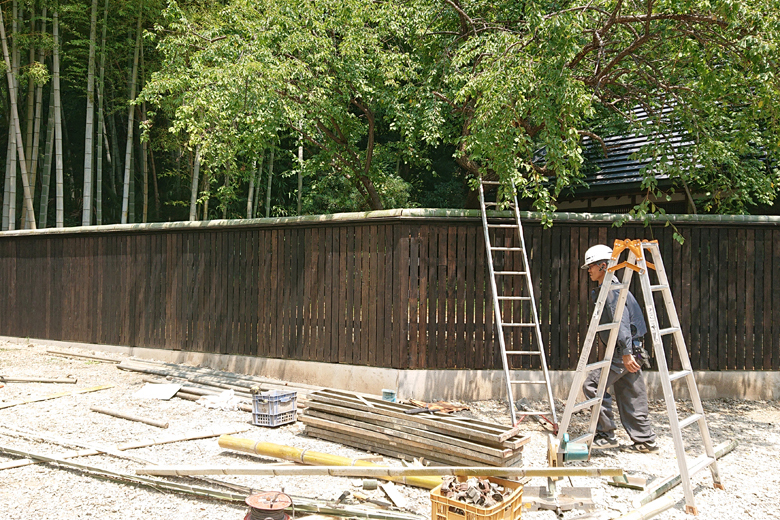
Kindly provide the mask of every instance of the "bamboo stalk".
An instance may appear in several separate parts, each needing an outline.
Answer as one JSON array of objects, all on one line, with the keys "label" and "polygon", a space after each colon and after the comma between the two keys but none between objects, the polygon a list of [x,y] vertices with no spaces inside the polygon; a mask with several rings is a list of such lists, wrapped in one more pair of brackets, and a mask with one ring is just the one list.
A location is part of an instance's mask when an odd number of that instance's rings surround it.
[{"label": "bamboo stalk", "polygon": [[[665,478],[636,498],[633,502],[634,507],[638,508],[649,503],[681,483],[681,475],[679,474]],[[715,446],[714,450],[716,459],[720,458],[731,452],[739,443],[734,440],[730,440]]]},{"label": "bamboo stalk", "polygon": [[26,383],[32,382],[39,383],[60,383],[73,384],[77,383],[78,379],[69,377],[65,378],[46,378],[24,377],[20,377],[4,376],[0,375],[0,382],[10,383],[8,382],[21,383],[19,382]]},{"label": "bamboo stalk", "polygon": [[[572,476],[585,477],[618,476],[623,474],[623,469],[617,468],[570,467],[551,468],[511,467],[507,468],[493,467],[475,467],[465,466],[461,467],[445,466],[411,467],[383,467],[315,466],[270,467],[263,465],[241,467],[221,466],[183,466],[159,466],[137,469],[136,473],[142,475],[173,476],[218,475],[298,476],[329,476],[385,478],[390,477],[427,477],[451,475],[457,476],[504,477],[518,478],[523,477],[559,477]],[[351,459],[361,462],[366,462],[359,459]]]},{"label": "bamboo stalk", "polygon": [[[29,458],[78,470],[100,477],[104,477],[124,483],[130,482],[160,490],[176,491],[206,498],[245,503],[246,494],[236,494],[203,487],[173,483],[162,480],[149,478],[72,462],[61,458],[51,457],[36,453],[0,446],[0,452],[11,455]],[[380,511],[360,508],[334,507],[328,506],[326,502],[292,495],[295,511],[302,512],[312,512],[344,517],[368,518],[379,520],[423,520],[420,516],[403,513],[387,511]]]},{"label": "bamboo stalk", "polygon": [[89,410],[99,413],[101,413],[115,417],[146,424],[161,428],[168,428],[168,422],[159,421],[131,414],[121,412],[101,407],[93,406]]},{"label": "bamboo stalk", "polygon": [[[234,428],[209,430],[181,435],[170,435],[165,437],[132,442],[118,445],[112,449],[97,447],[81,444],[84,449],[59,455],[58,458],[66,459],[99,455],[100,453],[118,452],[172,443],[216,437],[222,435],[246,431],[248,427],[238,429]],[[0,464],[0,470],[25,466],[42,462],[30,459],[12,461]],[[42,436],[38,434],[18,434],[24,437],[44,440],[45,442],[75,445],[72,441],[61,439],[54,439],[48,436]]]},{"label": "bamboo stalk", "polygon": [[91,354],[83,354],[68,352],[60,351],[52,349],[49,349],[45,352],[48,354],[72,358],[82,358],[99,361],[118,364],[121,361],[107,357]]},{"label": "bamboo stalk", "polygon": [[648,520],[669,509],[675,505],[676,499],[667,496],[655,500],[646,504],[635,510],[627,513],[619,517],[618,520]]},{"label": "bamboo stalk", "polygon": [[51,394],[46,396],[26,399],[4,403],[0,404],[0,409],[10,408],[14,406],[48,400],[65,396],[73,395],[103,390],[109,388],[113,388],[114,385],[102,385],[73,391]]}]

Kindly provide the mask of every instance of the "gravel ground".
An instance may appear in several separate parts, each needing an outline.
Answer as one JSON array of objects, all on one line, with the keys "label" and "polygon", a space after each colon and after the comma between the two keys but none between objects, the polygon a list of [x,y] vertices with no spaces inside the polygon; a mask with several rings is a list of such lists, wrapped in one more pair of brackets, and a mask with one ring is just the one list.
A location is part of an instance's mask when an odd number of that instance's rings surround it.
[{"label": "gravel ground", "polygon": [[[45,344],[21,346],[0,342],[0,376],[75,377],[78,384],[8,383],[0,391],[0,405],[13,401],[102,385],[114,385],[108,389],[0,409],[0,446],[55,457],[83,444],[114,447],[118,444],[210,429],[249,428],[238,436],[350,457],[367,455],[357,450],[305,436],[301,422],[272,429],[251,426],[250,413],[207,409],[193,402],[175,398],[168,401],[134,399],[132,395],[144,385],[144,374],[120,371],[112,364],[47,355]],[[56,518],[61,519],[243,519],[247,506],[97,478],[81,471],[50,464],[37,464],[0,471],[0,519]],[[696,504],[701,519],[780,518],[780,449],[780,403],[718,399],[704,402],[715,445],[734,438],[740,445],[718,463],[725,491],[714,489],[708,470],[694,476]],[[678,471],[663,401],[651,402],[651,413],[662,450],[657,454],[634,454],[614,449],[594,455],[588,464],[601,467],[620,467],[632,474],[659,479]],[[335,500],[346,490],[359,491],[387,501],[381,490],[362,492],[359,479],[332,477],[268,477],[220,476],[220,481],[267,490],[282,490],[293,496]],[[213,438],[130,450],[126,454],[158,464],[223,465],[257,464],[258,457],[222,450]],[[638,491],[605,485],[606,479],[574,478],[572,484],[591,488],[596,510],[591,515],[576,511],[565,513],[564,518],[615,518],[631,510]],[[533,437],[524,450],[525,466],[546,466],[546,429],[530,420],[526,432]],[[133,474],[141,462],[104,455],[71,459],[79,463]],[[478,418],[509,424],[507,407],[498,401],[470,402],[471,413]],[[91,406],[101,406],[169,422],[169,428],[162,429],[89,411]],[[429,491],[399,486],[408,499],[407,511],[430,518]],[[669,492],[678,501],[674,508],[656,517],[662,519],[686,518],[681,486]],[[523,512],[526,519],[555,519],[553,512]],[[570,432],[575,436],[585,425],[585,415],[575,416]],[[170,481],[215,488],[213,483],[181,478]],[[19,458],[0,453],[0,465]],[[621,443],[630,443],[622,429],[618,430]],[[385,457],[385,464],[400,465],[399,461]],[[536,478],[529,486],[542,486],[544,481]],[[678,402],[678,406],[690,409],[690,403]]]}]

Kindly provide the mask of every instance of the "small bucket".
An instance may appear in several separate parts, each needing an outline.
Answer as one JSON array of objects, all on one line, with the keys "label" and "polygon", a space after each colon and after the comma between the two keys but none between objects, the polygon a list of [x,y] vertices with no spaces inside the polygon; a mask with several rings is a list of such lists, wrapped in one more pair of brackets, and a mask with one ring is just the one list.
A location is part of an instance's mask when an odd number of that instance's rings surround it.
[{"label": "small bucket", "polygon": [[382,391],[382,400],[395,403],[397,401],[396,394],[396,390],[384,389]]}]

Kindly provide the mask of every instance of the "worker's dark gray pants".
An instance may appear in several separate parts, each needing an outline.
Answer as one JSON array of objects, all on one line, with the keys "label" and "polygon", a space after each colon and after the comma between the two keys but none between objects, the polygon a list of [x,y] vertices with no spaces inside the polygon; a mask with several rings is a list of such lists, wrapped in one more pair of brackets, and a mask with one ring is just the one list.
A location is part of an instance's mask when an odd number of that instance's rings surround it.
[{"label": "worker's dark gray pants", "polygon": [[[642,372],[631,373],[623,368],[620,373],[610,369],[606,389],[612,388],[615,396],[621,421],[626,431],[633,442],[646,442],[655,440],[656,436],[650,424],[648,406],[647,392]],[[605,390],[596,431],[613,437],[616,428],[612,406],[612,395]],[[597,393],[601,369],[590,372],[583,386],[583,392],[588,399],[595,397]]]}]

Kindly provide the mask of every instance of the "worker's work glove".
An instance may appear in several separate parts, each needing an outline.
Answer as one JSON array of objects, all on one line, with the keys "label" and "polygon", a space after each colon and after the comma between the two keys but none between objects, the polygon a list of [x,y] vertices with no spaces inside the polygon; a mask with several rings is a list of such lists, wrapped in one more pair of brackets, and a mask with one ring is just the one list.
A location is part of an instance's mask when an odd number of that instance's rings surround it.
[{"label": "worker's work glove", "polygon": [[641,368],[651,368],[651,364],[649,355],[647,351],[642,344],[633,344],[633,355],[635,359]]}]

